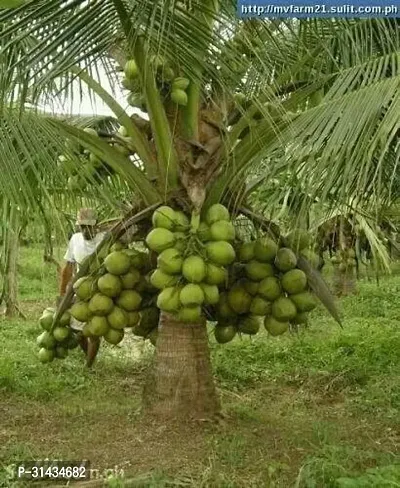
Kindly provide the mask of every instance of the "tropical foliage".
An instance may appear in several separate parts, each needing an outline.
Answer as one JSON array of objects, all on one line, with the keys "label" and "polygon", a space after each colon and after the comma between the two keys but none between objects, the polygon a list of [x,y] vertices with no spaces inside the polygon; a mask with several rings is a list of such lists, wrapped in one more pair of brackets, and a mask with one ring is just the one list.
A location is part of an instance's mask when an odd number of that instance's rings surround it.
[{"label": "tropical foliage", "polygon": [[[0,161],[2,175],[0,190],[10,204],[25,209],[61,208],[61,201],[74,199],[87,184],[97,203],[104,202],[127,216],[111,230],[114,238],[121,235],[134,214],[149,222],[149,209],[165,203],[190,215],[196,231],[200,218],[217,202],[226,204],[236,217],[240,214],[279,239],[279,228],[249,208],[250,196],[256,188],[267,188],[271,208],[290,198],[303,227],[311,212],[322,217],[351,213],[362,219],[375,253],[387,261],[386,253],[360,209],[367,204],[369,217],[375,215],[398,198],[399,115],[399,36],[397,24],[393,19],[334,20],[290,20],[242,21],[236,17],[236,2],[211,0],[160,0],[151,3],[143,0],[63,1],[55,0],[31,1],[0,14],[0,61],[3,67],[0,77],[2,105]],[[116,117],[105,130],[90,131],[88,123],[39,111],[42,104],[58,101],[65,110],[67,100],[84,92],[106,103]],[[306,260],[299,258],[299,266],[307,275],[312,288],[336,316],[328,291]],[[159,365],[174,343],[173,329],[179,330],[164,316],[165,334]],[[136,113],[133,117],[116,100],[112,86],[123,86]],[[191,346],[204,352],[204,337],[200,334]],[[82,273],[89,271],[90,259]],[[66,301],[57,318],[65,311]],[[105,79],[111,90],[104,89]],[[62,154],[61,165],[55,162]]]}]

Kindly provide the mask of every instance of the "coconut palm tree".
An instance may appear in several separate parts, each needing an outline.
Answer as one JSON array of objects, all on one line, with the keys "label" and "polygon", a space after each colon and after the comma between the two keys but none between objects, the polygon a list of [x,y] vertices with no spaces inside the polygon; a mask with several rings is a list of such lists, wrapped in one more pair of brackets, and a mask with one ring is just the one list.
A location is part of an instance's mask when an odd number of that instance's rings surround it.
[{"label": "coconut palm tree", "polygon": [[[285,174],[294,174],[293,187],[301,182],[311,200],[343,199],[344,195],[351,195],[365,202],[372,195],[379,197],[388,191],[388,172],[385,155],[398,138],[399,78],[398,64],[399,40],[397,25],[389,20],[305,20],[241,21],[236,16],[236,2],[212,0],[101,0],[32,0],[13,10],[5,10],[0,16],[0,57],[2,65],[0,83],[3,99],[12,110],[2,107],[1,190],[7,198],[25,208],[34,203],[41,176],[54,169],[55,154],[64,151],[63,142],[77,143],[106,163],[130,189],[135,209],[113,228],[110,238],[118,237],[127,226],[148,219],[159,204],[166,203],[189,212],[195,219],[214,203],[223,202],[237,215],[241,213],[264,228],[269,223],[246,207],[246,180],[258,172],[260,184]],[[148,409],[161,415],[202,417],[216,414],[220,408],[211,373],[205,322],[183,325],[166,313],[161,313],[153,381],[146,397]],[[110,107],[129,140],[129,153],[136,152],[136,160],[114,146],[123,141],[115,134],[111,145],[107,137],[97,137],[64,120],[26,112],[27,105],[34,107],[48,100],[62,101],[76,92],[70,88],[85,86]],[[9,150],[10,126],[19,148],[29,154],[35,150],[37,137],[46,136],[57,145],[39,162],[28,159],[33,172],[31,179],[18,170],[17,153]],[[140,110],[132,118],[104,86],[104,78],[112,86],[121,84],[130,91],[129,102]],[[178,92],[172,88],[175,79],[185,80]],[[329,305],[330,300],[325,289],[318,295]],[[130,60],[124,81],[120,71]],[[67,152],[73,162],[77,159],[73,149]]]}]

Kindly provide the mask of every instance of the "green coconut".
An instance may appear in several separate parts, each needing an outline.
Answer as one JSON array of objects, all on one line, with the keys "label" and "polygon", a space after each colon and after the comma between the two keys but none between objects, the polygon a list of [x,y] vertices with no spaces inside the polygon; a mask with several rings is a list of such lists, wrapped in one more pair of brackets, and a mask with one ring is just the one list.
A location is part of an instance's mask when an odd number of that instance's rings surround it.
[{"label": "green coconut", "polygon": [[182,307],[179,311],[177,315],[178,320],[182,322],[191,323],[195,323],[200,321],[202,312],[201,306],[193,306],[191,307]]},{"label": "green coconut", "polygon": [[306,230],[302,229],[296,229],[286,236],[284,241],[286,246],[298,252],[309,247],[311,244],[311,236]]},{"label": "green coconut", "polygon": [[233,241],[235,238],[235,229],[232,223],[228,221],[217,221],[212,224],[210,228],[210,234],[211,240],[216,241]]},{"label": "green coconut", "polygon": [[220,221],[230,221],[230,216],[229,212],[227,208],[221,204],[214,204],[207,210],[205,218],[206,223],[210,226],[215,222]]},{"label": "green coconut", "polygon": [[161,291],[157,298],[157,307],[161,310],[172,313],[178,311],[181,305],[179,295],[180,297],[180,292],[181,288],[175,287],[168,287]]},{"label": "green coconut", "polygon": [[243,262],[247,262],[251,261],[254,257],[254,253],[255,243],[253,242],[246,242],[241,245],[238,252],[238,256],[240,261]]},{"label": "green coconut", "polygon": [[228,300],[228,292],[224,292],[220,294],[220,298],[216,308],[217,308],[217,312],[218,320],[225,319],[234,319],[236,318],[236,314],[232,308],[231,307]]},{"label": "green coconut", "polygon": [[[138,89],[138,84],[136,80],[133,80],[126,77],[124,77],[121,82],[122,86],[127,90],[132,91],[136,91],[137,87]],[[125,135],[124,137],[126,137]]]},{"label": "green coconut", "polygon": [[270,263],[262,263],[256,260],[252,260],[245,265],[245,271],[248,278],[253,281],[260,281],[267,277],[270,277],[274,275],[275,271],[273,267]]},{"label": "green coconut", "polygon": [[134,59],[129,59],[125,64],[124,69],[124,73],[127,79],[135,79],[138,75],[139,74],[137,65]]},{"label": "green coconut", "polygon": [[43,363],[48,363],[54,360],[55,354],[53,350],[50,350],[45,348],[41,348],[38,353],[38,359]]},{"label": "green coconut", "polygon": [[295,305],[299,313],[300,312],[309,312],[316,308],[317,304],[317,302],[315,296],[309,292],[306,292],[308,291],[297,294],[291,295],[291,297],[290,297],[292,301]]},{"label": "green coconut", "polygon": [[214,329],[214,334],[215,338],[218,343],[223,344],[227,343],[233,340],[237,332],[235,327],[231,325],[226,326],[222,326],[217,324]]},{"label": "green coconut", "polygon": [[272,302],[266,300],[260,297],[254,297],[251,303],[250,310],[251,315],[262,316],[270,315],[272,310]]},{"label": "green coconut", "polygon": [[215,241],[213,242],[208,242],[206,245],[206,251],[208,259],[214,264],[222,266],[226,266],[232,264],[235,259],[235,251],[231,244],[225,241]]},{"label": "green coconut", "polygon": [[192,255],[185,259],[182,266],[182,274],[186,280],[192,283],[199,283],[205,279],[206,273],[206,265],[204,261],[200,256]]},{"label": "green coconut", "polygon": [[123,290],[119,296],[115,301],[118,306],[122,308],[126,311],[135,311],[139,309],[142,301],[142,297],[137,291],[133,290]]},{"label": "green coconut", "polygon": [[128,272],[128,273],[119,276],[119,278],[122,284],[122,288],[125,289],[133,289],[139,282],[141,277],[139,271],[133,267],[131,267]]},{"label": "green coconut", "polygon": [[284,274],[281,278],[281,284],[283,289],[289,294],[296,294],[301,292],[305,290],[307,286],[307,276],[302,270],[298,269],[292,269]]},{"label": "green coconut", "polygon": [[110,273],[106,273],[106,274],[100,277],[97,282],[98,290],[104,295],[111,297],[115,297],[119,295],[122,289],[122,283],[119,277],[115,275]]},{"label": "green coconut", "polygon": [[[102,316],[108,315],[111,311],[114,305],[113,300],[109,297],[100,293],[96,293],[92,298],[89,303],[89,309],[92,314]],[[71,312],[72,315],[72,309]]]},{"label": "green coconut", "polygon": [[142,103],[143,99],[141,95],[139,93],[133,92],[128,95],[127,100],[128,104],[133,107],[140,108],[141,108]]},{"label": "green coconut", "polygon": [[201,222],[197,230],[197,235],[202,242],[205,242],[211,240],[211,237],[210,226],[205,223],[206,222]]},{"label": "green coconut", "polygon": [[55,339],[48,331],[43,331],[37,338],[37,345],[42,348],[48,349],[52,349],[54,348],[56,344],[56,340]]},{"label": "green coconut", "polygon": [[140,320],[140,313],[137,311],[129,311],[128,313],[127,311],[128,321],[127,327],[134,327],[139,324]]},{"label": "green coconut", "polygon": [[52,334],[54,338],[57,342],[61,342],[63,341],[69,336],[70,332],[71,329],[67,327],[58,326],[53,329]]},{"label": "green coconut", "polygon": [[73,285],[73,289],[76,295],[80,300],[84,301],[88,301],[97,290],[96,280],[94,277],[86,276],[78,279]]},{"label": "green coconut", "polygon": [[146,239],[146,243],[149,248],[150,249],[158,253],[160,253],[165,250],[174,246],[175,242],[175,237],[173,233],[169,230],[164,228],[155,228],[147,235]]},{"label": "green coconut", "polygon": [[225,283],[228,278],[228,271],[224,268],[215,265],[210,263],[209,262],[206,266],[206,271],[205,282],[210,285],[221,285]]},{"label": "green coconut", "polygon": [[109,328],[109,324],[107,318],[103,316],[94,316],[90,319],[89,324],[90,330],[92,335],[97,336],[102,336],[108,332]]},{"label": "green coconut", "polygon": [[153,213],[152,220],[153,227],[158,228],[162,228],[172,230],[175,228],[177,216],[175,210],[168,206],[161,206]]},{"label": "green coconut", "polygon": [[271,239],[267,237],[263,237],[256,240],[254,246],[254,255],[255,259],[259,261],[264,263],[273,262],[278,251],[278,247],[276,243]]},{"label": "green coconut", "polygon": [[218,303],[219,299],[219,291],[217,285],[212,285],[205,283],[201,283],[200,285],[203,291],[204,295],[204,303],[208,305],[214,305]]},{"label": "green coconut", "polygon": [[89,337],[93,337],[94,336],[91,329],[91,323],[89,322],[87,322],[84,326],[82,330],[82,335],[87,338]]},{"label": "green coconut", "polygon": [[175,223],[174,227],[176,231],[186,231],[189,229],[190,225],[190,221],[187,215],[182,211],[178,210],[179,211],[175,211]]},{"label": "green coconut", "polygon": [[114,251],[107,256],[104,261],[104,265],[108,273],[115,275],[121,275],[126,274],[131,266],[131,260],[129,256],[125,252],[121,251]]},{"label": "green coconut", "polygon": [[297,312],[296,306],[290,298],[285,297],[281,296],[273,302],[272,307],[272,314],[277,321],[286,322],[292,319],[296,316]]},{"label": "green coconut", "polygon": [[107,342],[111,344],[116,345],[122,341],[124,337],[124,331],[123,329],[117,330],[112,328],[108,328],[110,329],[105,333],[104,338]]},{"label": "green coconut", "polygon": [[91,314],[91,313],[88,302],[79,301],[75,303],[74,303],[70,309],[70,313],[72,317],[74,317],[77,321],[82,322],[87,322]]},{"label": "green coconut", "polygon": [[39,320],[40,327],[41,326],[45,331],[49,331],[52,325],[54,317],[54,314],[49,312],[46,312],[45,310]]},{"label": "green coconut", "polygon": [[275,265],[280,271],[285,272],[295,268],[297,261],[297,257],[291,249],[287,248],[281,248],[277,253],[275,260]]},{"label": "green coconut", "polygon": [[185,91],[176,88],[171,91],[171,100],[178,105],[182,106],[186,106],[188,101],[188,97]]},{"label": "green coconut", "polygon": [[203,304],[205,298],[203,290],[201,286],[193,283],[184,286],[180,293],[180,300],[181,304],[185,307],[191,307]]},{"label": "green coconut", "polygon": [[252,335],[256,335],[260,328],[260,322],[259,317],[255,316],[248,316],[243,319],[239,321],[238,327],[238,331],[245,334]]},{"label": "green coconut", "polygon": [[253,296],[257,295],[260,282],[256,282],[251,280],[245,279],[244,279],[242,283],[244,288],[249,294]]},{"label": "green coconut", "polygon": [[107,319],[109,326],[113,328],[114,329],[122,329],[128,326],[129,318],[126,311],[118,306],[114,306],[110,314],[107,315]]},{"label": "green coconut", "polygon": [[149,262],[149,254],[145,252],[139,252],[135,250],[129,250],[125,252],[130,256],[131,265],[135,268],[139,270],[142,270],[146,268]]},{"label": "green coconut", "polygon": [[68,349],[60,345],[55,348],[54,353],[55,358],[60,359],[65,359],[68,355]]},{"label": "green coconut", "polygon": [[265,318],[264,323],[265,328],[271,336],[278,336],[283,334],[288,331],[289,327],[289,323],[284,321],[280,321],[276,320],[273,316],[269,316]]},{"label": "green coconut", "polygon": [[151,285],[158,289],[162,289],[176,285],[178,283],[179,277],[177,276],[170,275],[166,273],[160,269],[156,269],[151,275],[150,277],[150,281]]},{"label": "green coconut", "polygon": [[229,305],[233,311],[237,314],[241,314],[249,312],[252,301],[252,296],[246,292],[244,288],[240,286],[234,286],[228,293],[228,301]]},{"label": "green coconut", "polygon": [[270,276],[264,279],[260,282],[258,290],[258,294],[263,298],[269,301],[273,301],[277,299],[281,295],[282,291],[280,282],[278,278]]},{"label": "green coconut", "polygon": [[188,88],[190,81],[186,78],[182,77],[178,77],[172,80],[172,87],[173,91],[175,89],[185,90]]},{"label": "green coconut", "polygon": [[169,248],[164,251],[158,256],[157,263],[159,269],[166,273],[171,275],[175,274],[179,274],[182,270],[183,263],[183,259],[180,253],[177,249],[173,248]]},{"label": "green coconut", "polygon": [[292,319],[291,319],[290,323],[298,325],[305,324],[309,323],[308,322],[308,312],[300,312],[296,314],[296,316]]},{"label": "green coconut", "polygon": [[70,325],[71,320],[71,316],[69,312],[67,311],[65,312],[64,312],[62,316],[61,316],[59,320],[59,324],[61,327],[65,327]]}]

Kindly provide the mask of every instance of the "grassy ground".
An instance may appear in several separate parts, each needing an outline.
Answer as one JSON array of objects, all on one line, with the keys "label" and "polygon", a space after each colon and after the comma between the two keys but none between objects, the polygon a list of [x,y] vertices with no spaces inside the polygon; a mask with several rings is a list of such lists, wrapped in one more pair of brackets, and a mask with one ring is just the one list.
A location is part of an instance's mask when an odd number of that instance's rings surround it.
[{"label": "grassy ground", "polygon": [[89,459],[99,478],[108,469],[114,470],[107,487],[284,487],[309,488],[332,487],[400,487],[400,444],[400,276],[385,278],[378,288],[374,282],[362,281],[359,295],[340,301],[345,323],[343,331],[320,309],[314,314],[312,326],[299,334],[273,339],[262,333],[254,339],[237,339],[227,346],[212,345],[213,366],[226,417],[219,425],[186,426],[180,429],[151,424],[140,412],[141,388],[154,349],[128,335],[120,347],[103,346],[97,365],[91,372],[84,369],[80,352],[76,349],[67,360],[44,366],[37,362],[35,339],[39,332],[36,320],[43,308],[53,300],[56,288],[55,267],[40,264],[40,252],[24,249],[20,267],[22,308],[29,320],[0,321],[0,487],[24,486],[9,477],[12,465],[22,461],[47,457],[72,460]]}]

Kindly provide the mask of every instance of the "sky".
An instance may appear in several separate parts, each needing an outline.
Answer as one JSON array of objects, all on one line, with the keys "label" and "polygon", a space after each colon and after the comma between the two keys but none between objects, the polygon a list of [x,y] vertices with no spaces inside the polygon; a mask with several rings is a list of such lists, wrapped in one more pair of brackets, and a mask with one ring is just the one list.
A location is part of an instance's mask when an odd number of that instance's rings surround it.
[{"label": "sky", "polygon": [[[84,84],[81,94],[77,83],[73,88],[73,97],[68,99],[65,105],[62,106],[54,100],[53,103],[46,103],[42,107],[46,112],[79,115],[87,115],[116,116],[104,102],[96,95],[89,96],[89,91]],[[97,66],[101,77],[102,87],[109,93],[113,95],[116,100],[129,115],[137,113],[146,118],[146,114],[144,114],[139,110],[128,105],[127,101],[128,91],[122,89],[116,84],[111,88],[107,75],[102,76],[102,66]]]}]

